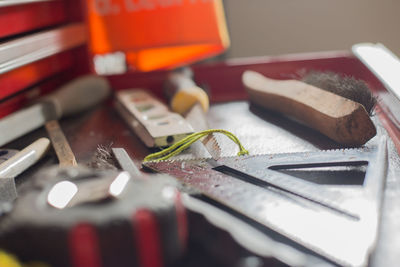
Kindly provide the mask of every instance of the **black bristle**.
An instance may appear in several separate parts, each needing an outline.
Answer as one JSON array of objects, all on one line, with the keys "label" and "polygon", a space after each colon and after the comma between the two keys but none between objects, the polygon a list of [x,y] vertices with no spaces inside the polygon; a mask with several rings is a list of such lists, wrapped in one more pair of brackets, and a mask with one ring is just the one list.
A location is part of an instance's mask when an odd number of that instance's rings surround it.
[{"label": "black bristle", "polygon": [[111,169],[113,170],[117,170],[119,165],[114,156],[111,150],[112,143],[108,146],[98,145],[96,151],[93,156],[91,161],[88,164],[89,167],[94,169],[103,170]]},{"label": "black bristle", "polygon": [[363,81],[350,76],[346,76],[331,72],[322,72],[312,71],[303,77],[302,81],[309,84],[322,89],[336,94],[351,100],[359,103],[364,106],[364,107],[370,116],[373,110],[376,103],[376,98],[372,94],[367,84]]}]

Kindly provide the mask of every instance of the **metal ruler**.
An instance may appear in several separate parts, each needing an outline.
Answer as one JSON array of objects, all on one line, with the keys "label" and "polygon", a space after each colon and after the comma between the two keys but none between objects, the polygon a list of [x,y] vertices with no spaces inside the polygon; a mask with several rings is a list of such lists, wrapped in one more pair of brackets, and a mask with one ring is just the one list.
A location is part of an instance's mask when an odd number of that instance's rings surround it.
[{"label": "metal ruler", "polygon": [[[376,239],[382,193],[387,171],[387,151],[386,138],[382,137],[376,146],[370,148],[338,150],[285,154],[258,155],[254,156],[222,158],[217,161],[206,159],[183,161],[176,160],[160,162],[147,162],[143,165],[155,171],[171,174],[181,180],[184,184],[194,187],[207,196],[228,208],[245,216],[249,219],[284,236],[333,263],[348,266],[365,266]],[[352,172],[356,178],[348,178],[359,182],[348,185],[328,184],[320,184],[295,177],[300,173],[309,171],[308,178],[317,172],[326,172],[335,174],[335,168],[339,168],[338,173],[341,178],[345,172]],[[365,177],[359,181],[360,172],[365,172]]]}]

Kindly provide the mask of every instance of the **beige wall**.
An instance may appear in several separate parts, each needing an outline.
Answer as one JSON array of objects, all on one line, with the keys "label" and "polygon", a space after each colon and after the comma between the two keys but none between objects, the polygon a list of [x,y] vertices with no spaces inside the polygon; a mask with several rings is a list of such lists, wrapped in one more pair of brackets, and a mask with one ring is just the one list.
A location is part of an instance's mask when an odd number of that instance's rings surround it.
[{"label": "beige wall", "polygon": [[240,57],[266,55],[272,55],[290,53],[350,49],[351,45],[358,42],[381,42],[394,52],[400,57],[400,0],[225,0],[224,3],[232,45],[227,54],[228,57]]}]

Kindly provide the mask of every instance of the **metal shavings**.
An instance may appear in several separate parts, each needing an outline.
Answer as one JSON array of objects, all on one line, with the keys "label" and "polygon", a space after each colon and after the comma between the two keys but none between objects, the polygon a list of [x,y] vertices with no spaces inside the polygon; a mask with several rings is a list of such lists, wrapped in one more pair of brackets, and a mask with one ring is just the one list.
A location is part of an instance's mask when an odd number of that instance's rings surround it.
[{"label": "metal shavings", "polygon": [[111,142],[108,146],[100,145],[99,144],[91,160],[87,165],[91,168],[101,170],[106,170],[108,169],[117,170],[119,165],[114,156],[111,149],[112,144]]}]

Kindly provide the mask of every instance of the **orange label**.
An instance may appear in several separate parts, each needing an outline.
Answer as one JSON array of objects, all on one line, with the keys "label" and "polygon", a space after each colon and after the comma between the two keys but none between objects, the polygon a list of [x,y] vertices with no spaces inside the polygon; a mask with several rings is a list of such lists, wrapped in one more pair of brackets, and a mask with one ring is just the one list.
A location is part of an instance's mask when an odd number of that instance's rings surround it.
[{"label": "orange label", "polygon": [[93,54],[102,54],[120,51],[125,52],[127,61],[131,66],[140,70],[150,70],[161,68],[173,67],[211,56],[222,52],[229,46],[229,42],[221,0],[87,0],[89,25],[90,29],[90,46]]}]

